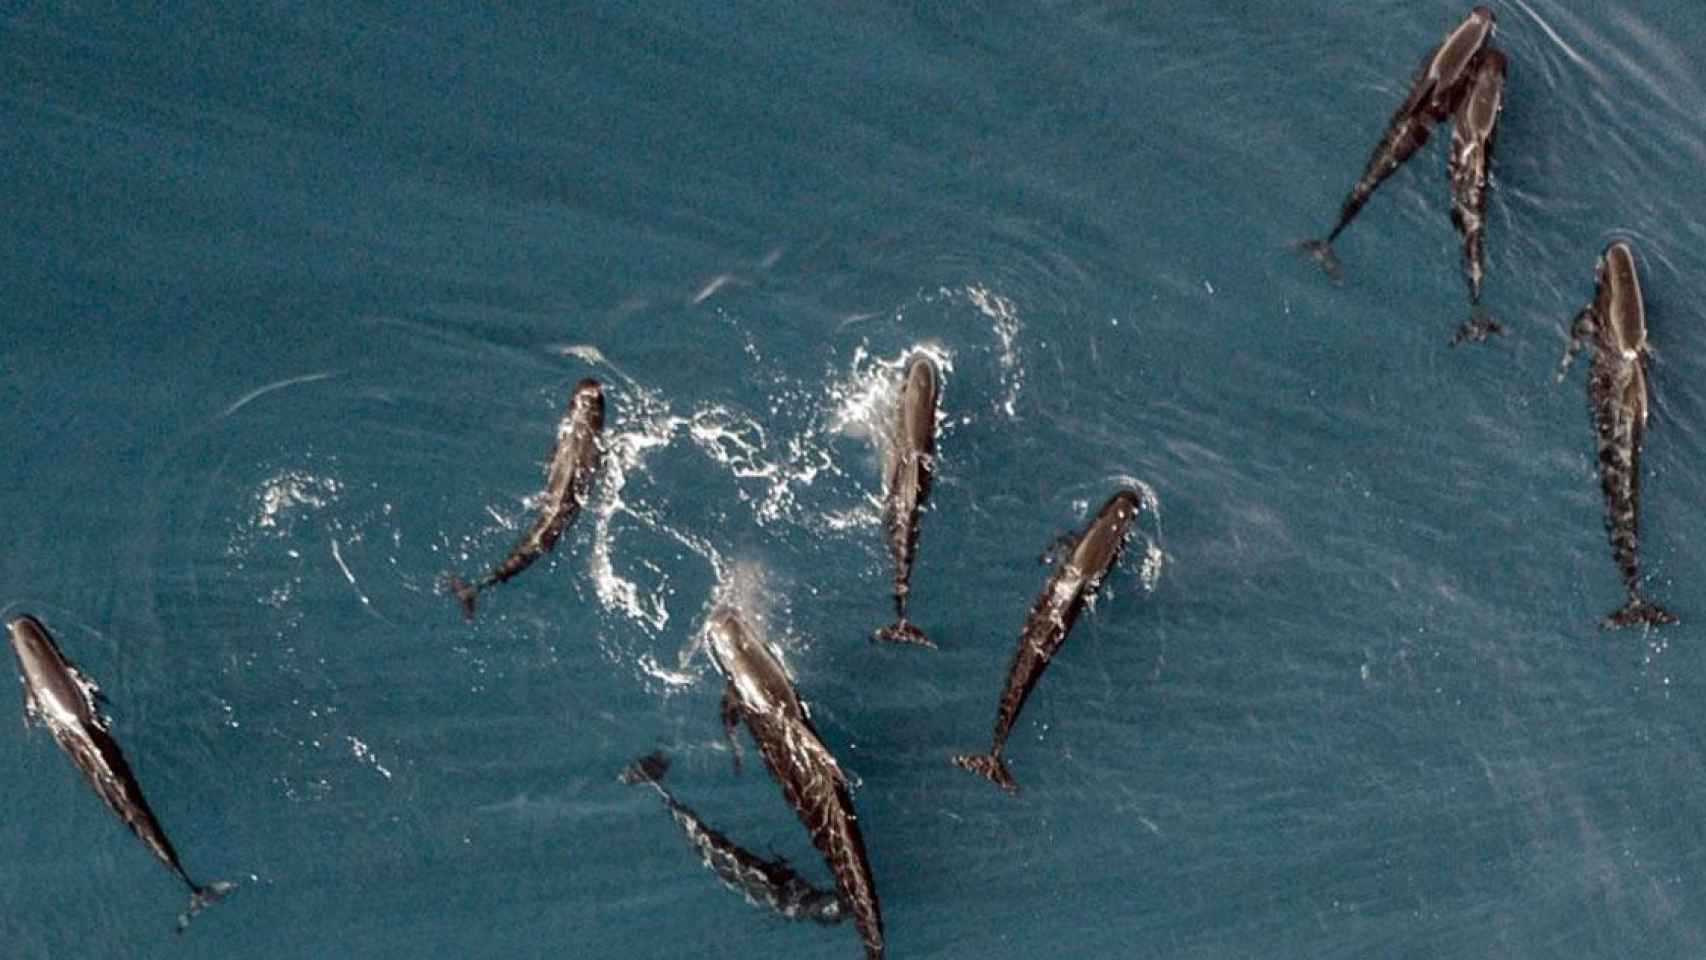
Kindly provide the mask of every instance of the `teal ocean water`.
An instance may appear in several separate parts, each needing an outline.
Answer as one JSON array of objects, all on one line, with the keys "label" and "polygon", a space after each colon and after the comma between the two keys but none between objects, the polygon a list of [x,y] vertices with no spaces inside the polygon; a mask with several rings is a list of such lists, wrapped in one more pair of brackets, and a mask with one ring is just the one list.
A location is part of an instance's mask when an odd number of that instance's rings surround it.
[{"label": "teal ocean water", "polygon": [[[717,885],[650,791],[615,783],[634,756],[665,749],[675,793],[715,828],[825,886],[830,876],[761,764],[733,773],[717,715],[722,682],[693,641],[721,584],[735,583],[787,660],[825,740],[851,775],[893,957],[1697,957],[1706,952],[1706,514],[1706,66],[1706,7],[1684,0],[1496,5],[1510,73],[1495,163],[1484,302],[1509,332],[1484,344],[1446,347],[1468,310],[1446,190],[1446,129],[1385,185],[1340,242],[1340,286],[1288,247],[1326,231],[1420,58],[1469,6],[1443,2],[705,4],[668,1],[443,12],[409,5],[22,5],[0,17],[0,482],[0,604],[38,615],[111,699],[115,733],[192,874],[242,886],[176,938],[182,888],[101,804],[43,730],[0,723],[0,953],[10,957],[855,957],[854,929],[784,921]],[[1637,247],[1655,356],[1641,519],[1647,590],[1683,620],[1659,631],[1597,629],[1622,592],[1606,541],[1582,371],[1553,382],[1570,318],[1592,295],[1595,256],[1615,236]],[[1124,482],[1151,488],[1160,508],[1027,703],[1010,746],[1016,798],[948,766],[948,754],[984,746],[1021,620],[1046,574],[1037,555]],[[939,652],[872,646],[890,612],[875,440],[903,358],[920,349],[945,373],[939,471],[914,577],[913,611]],[[461,616],[437,578],[496,563],[527,521],[562,404],[586,376],[607,384],[609,457],[591,505],[550,556]]]}]

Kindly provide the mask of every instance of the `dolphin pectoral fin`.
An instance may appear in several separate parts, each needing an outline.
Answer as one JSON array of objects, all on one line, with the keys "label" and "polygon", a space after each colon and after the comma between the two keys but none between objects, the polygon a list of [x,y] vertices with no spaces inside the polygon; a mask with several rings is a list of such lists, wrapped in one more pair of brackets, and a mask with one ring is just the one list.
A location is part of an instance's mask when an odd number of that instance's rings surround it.
[{"label": "dolphin pectoral fin", "polygon": [[1571,324],[1570,338],[1555,379],[1560,383],[1564,379],[1583,343],[1592,336],[1597,326],[1597,316],[1591,304],[1578,313]]},{"label": "dolphin pectoral fin", "polygon": [[737,736],[737,728],[741,718],[741,710],[738,699],[732,686],[726,686],[721,701],[721,717],[725,736],[731,750],[734,771],[737,775],[741,772],[743,751]]},{"label": "dolphin pectoral fin", "polygon": [[1625,626],[1639,624],[1650,627],[1678,623],[1679,619],[1676,615],[1660,605],[1636,596],[1632,596],[1623,607],[1601,620],[1601,629],[1619,629]]},{"label": "dolphin pectoral fin", "polygon": [[1018,789],[1017,784],[1004,762],[998,754],[955,755],[950,759],[953,764],[961,768],[981,775],[1010,794],[1015,794]]},{"label": "dolphin pectoral fin", "polygon": [[34,694],[28,683],[20,675],[20,684],[23,689],[23,724],[26,731],[42,722],[41,708]]},{"label": "dolphin pectoral fin", "polygon": [[192,920],[206,908],[236,889],[236,884],[228,881],[217,881],[203,886],[192,886],[192,897],[186,910],[178,916],[177,931],[180,935],[188,928]]},{"label": "dolphin pectoral fin", "polygon": [[1305,240],[1294,245],[1296,250],[1309,256],[1318,262],[1335,284],[1343,281],[1342,267],[1328,240]]},{"label": "dolphin pectoral fin", "polygon": [[881,628],[874,633],[874,639],[891,643],[904,643],[931,649],[937,649],[937,645],[925,635],[922,630],[907,620],[902,619],[893,624]]},{"label": "dolphin pectoral fin", "polygon": [[1076,533],[1070,531],[1058,535],[1043,552],[1039,555],[1038,562],[1043,565],[1051,565],[1072,551],[1077,545],[1078,537]]}]

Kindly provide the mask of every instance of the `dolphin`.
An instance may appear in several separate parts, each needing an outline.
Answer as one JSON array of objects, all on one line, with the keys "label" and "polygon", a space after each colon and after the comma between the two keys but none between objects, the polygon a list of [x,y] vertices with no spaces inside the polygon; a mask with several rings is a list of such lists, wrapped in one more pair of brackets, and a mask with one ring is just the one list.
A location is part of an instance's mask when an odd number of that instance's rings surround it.
[{"label": "dolphin", "polygon": [[601,383],[588,377],[578,383],[557,429],[557,439],[547,466],[547,480],[538,512],[523,535],[502,562],[472,584],[454,575],[447,576],[447,586],[462,604],[465,617],[472,619],[479,591],[514,577],[551,549],[587,501],[594,478],[602,461],[602,432],[604,421],[604,399]]},{"label": "dolphin", "polygon": [[44,626],[32,616],[14,616],[7,624],[10,642],[17,661],[24,699],[24,726],[44,725],[98,795],[163,864],[188,887],[192,895],[187,909],[178,918],[178,931],[183,932],[198,913],[236,887],[226,880],[201,885],[192,880],[144,797],[141,787],[109,730],[109,720],[99,711],[100,690],[64,656]]},{"label": "dolphin", "polygon": [[843,906],[850,911],[863,942],[867,960],[880,960],[884,951],[884,935],[879,903],[845,774],[811,724],[807,707],[799,698],[779,658],[753,634],[736,610],[724,606],[713,612],[706,626],[712,659],[727,682],[722,699],[722,724],[739,761],[736,726],[743,718],[764,761],[834,875]]},{"label": "dolphin", "polygon": [[1576,317],[1557,378],[1561,381],[1584,341],[1593,347],[1587,394],[1597,442],[1601,485],[1606,507],[1606,526],[1614,559],[1620,569],[1627,594],[1626,605],[1601,620],[1601,628],[1612,629],[1635,623],[1659,625],[1677,622],[1675,614],[1641,596],[1638,563],[1638,522],[1640,458],[1648,416],[1647,366],[1650,359],[1643,300],[1632,248],[1620,239],[1609,244],[1597,262],[1595,298]]},{"label": "dolphin", "polygon": [[787,919],[809,919],[824,925],[837,923],[846,918],[841,903],[833,892],[818,889],[792,870],[783,858],[764,859],[740,847],[723,834],[706,824],[689,808],[677,800],[661,782],[670,762],[660,753],[655,752],[631,764],[618,779],[625,784],[648,784],[657,791],[676,824],[680,827],[705,864],[726,887],[742,895],[753,906],[768,906]]},{"label": "dolphin", "polygon": [[[1479,304],[1484,274],[1485,211],[1490,167],[1502,101],[1507,64],[1503,52],[1489,46],[1476,65],[1474,75],[1455,113],[1449,162],[1453,223],[1463,237],[1463,266],[1472,307]],[[1478,340],[1493,332],[1502,332],[1502,328],[1490,319],[1472,316],[1453,340],[1453,344],[1467,340]]]},{"label": "dolphin", "polygon": [[1059,650],[1080,612],[1098,590],[1122,551],[1132,521],[1141,510],[1141,496],[1125,488],[1111,496],[1079,535],[1062,543],[1066,552],[1034,601],[1025,622],[997,708],[992,747],[987,754],[957,755],[951,759],[956,766],[981,774],[1012,794],[1018,787],[1002,758],[1003,748],[1022,707],[1046,667]]},{"label": "dolphin", "polygon": [[1448,116],[1454,110],[1475,63],[1494,31],[1495,17],[1490,7],[1479,5],[1424,57],[1412,80],[1408,95],[1391,117],[1362,174],[1346,198],[1335,226],[1324,239],[1304,241],[1299,249],[1314,256],[1336,280],[1342,274],[1331,244],[1356,216],[1378,187],[1428,141],[1433,123]]},{"label": "dolphin", "polygon": [[875,639],[935,647],[925,634],[908,620],[906,610],[912,566],[917,552],[919,512],[929,497],[935,462],[935,442],[938,383],[935,369],[928,357],[917,355],[907,369],[885,460],[884,524],[887,544],[893,563],[893,594],[898,620],[874,632]]}]

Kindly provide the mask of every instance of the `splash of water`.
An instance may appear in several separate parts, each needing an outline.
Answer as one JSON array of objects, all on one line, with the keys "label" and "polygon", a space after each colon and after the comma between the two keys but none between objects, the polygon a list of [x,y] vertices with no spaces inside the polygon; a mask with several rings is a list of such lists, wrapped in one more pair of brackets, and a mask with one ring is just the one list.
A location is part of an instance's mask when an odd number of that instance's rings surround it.
[{"label": "splash of water", "polygon": [[1005,393],[998,407],[1011,419],[1017,419],[1016,404],[1024,383],[1025,371],[1017,344],[1022,325],[1013,301],[978,284],[965,288],[965,294],[972,304],[986,317],[993,321],[993,330],[1000,344],[998,361],[1002,371],[1001,380]]},{"label": "splash of water", "polygon": [[1120,483],[1134,488],[1139,492],[1142,509],[1140,516],[1149,516],[1154,533],[1144,532],[1144,554],[1138,570],[1139,582],[1145,593],[1153,593],[1158,583],[1167,557],[1162,546],[1163,541],[1161,503],[1159,496],[1147,482],[1129,475],[1118,475],[1115,479]]}]

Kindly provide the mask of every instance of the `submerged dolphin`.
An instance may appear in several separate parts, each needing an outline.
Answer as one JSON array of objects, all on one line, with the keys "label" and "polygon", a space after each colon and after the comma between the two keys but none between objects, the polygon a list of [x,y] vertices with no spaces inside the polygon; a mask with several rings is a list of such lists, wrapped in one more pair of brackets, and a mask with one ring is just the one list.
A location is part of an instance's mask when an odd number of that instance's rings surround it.
[{"label": "submerged dolphin", "polygon": [[553,548],[562,533],[583,507],[602,460],[601,436],[604,420],[604,398],[600,382],[590,378],[579,381],[558,427],[556,443],[547,466],[547,480],[539,511],[522,537],[501,563],[471,584],[456,576],[447,577],[448,587],[461,602],[466,618],[472,618],[478,592],[516,576]]},{"label": "submerged dolphin", "polygon": [[1084,530],[1068,544],[1069,553],[1060,560],[1029,610],[998,706],[992,746],[987,754],[953,756],[952,763],[966,770],[979,773],[1012,794],[1018,787],[1002,758],[1003,748],[1023,705],[1044,670],[1060,648],[1081,610],[1099,589],[1125,544],[1131,522],[1141,510],[1141,497],[1130,489],[1119,491],[1109,498]]},{"label": "submerged dolphin", "polygon": [[1495,16],[1489,7],[1479,5],[1424,58],[1411,83],[1407,97],[1391,117],[1362,174],[1343,203],[1338,220],[1325,239],[1304,241],[1298,248],[1314,256],[1336,279],[1342,271],[1330,245],[1356,216],[1381,183],[1394,172],[1427,142],[1433,124],[1452,113],[1471,73],[1471,69],[1494,31]]},{"label": "submerged dolphin", "polygon": [[224,880],[202,885],[192,880],[145,799],[140,785],[108,729],[108,720],[98,711],[99,688],[66,659],[41,623],[31,616],[17,616],[8,622],[9,639],[18,664],[24,696],[25,727],[42,723],[104,802],[191,891],[189,907],[177,918],[180,933],[201,910],[236,887]]},{"label": "submerged dolphin", "polygon": [[1632,250],[1626,242],[1614,241],[1605,249],[1596,266],[1596,291],[1593,301],[1576,316],[1558,376],[1561,380],[1585,340],[1593,347],[1587,394],[1597,442],[1600,478],[1606,509],[1606,525],[1614,559],[1618,565],[1628,597],[1625,605],[1602,620],[1602,628],[1616,628],[1635,623],[1659,625],[1677,622],[1677,617],[1663,607],[1641,597],[1638,564],[1638,522],[1640,460],[1648,414],[1646,370],[1649,358],[1643,299]]},{"label": "submerged dolphin", "polygon": [[634,762],[618,779],[625,784],[646,783],[657,791],[676,824],[680,827],[705,864],[725,886],[738,893],[754,906],[767,906],[788,919],[809,919],[822,924],[835,924],[846,918],[839,898],[832,892],[818,889],[794,872],[783,858],[764,859],[740,847],[727,837],[703,822],[691,809],[679,802],[661,782],[670,762],[660,753],[653,753]]},{"label": "submerged dolphin", "polygon": [[935,646],[918,627],[909,622],[906,611],[911,571],[917,550],[919,513],[930,493],[934,464],[938,386],[935,368],[927,357],[920,355],[914,358],[907,370],[886,455],[885,470],[884,524],[887,544],[893,564],[893,593],[897,616],[896,622],[875,632],[877,640],[912,643],[928,647]]},{"label": "submerged dolphin", "polygon": [[[1449,164],[1453,223],[1463,237],[1463,266],[1472,306],[1479,305],[1484,272],[1485,213],[1491,160],[1500,112],[1507,65],[1503,52],[1489,47],[1476,65],[1474,75],[1455,113]],[[1454,338],[1453,343],[1482,339],[1489,333],[1502,331],[1501,326],[1476,312]]]},{"label": "submerged dolphin", "polygon": [[833,872],[843,906],[850,911],[863,941],[867,960],[880,960],[884,951],[884,934],[878,899],[845,775],[813,727],[805,704],[800,700],[782,664],[763,642],[754,637],[737,612],[725,607],[713,612],[706,627],[712,658],[727,682],[722,699],[722,721],[731,745],[736,745],[735,727],[743,718],[770,772]]}]

